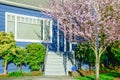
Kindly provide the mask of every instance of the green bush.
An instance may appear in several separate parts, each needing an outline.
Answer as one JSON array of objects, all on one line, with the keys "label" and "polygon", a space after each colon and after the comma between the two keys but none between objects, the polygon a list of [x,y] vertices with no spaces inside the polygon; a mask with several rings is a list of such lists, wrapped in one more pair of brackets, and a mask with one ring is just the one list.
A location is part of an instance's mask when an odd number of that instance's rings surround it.
[{"label": "green bush", "polygon": [[[90,63],[90,67],[92,67],[92,65],[94,65],[94,59],[95,59],[94,53],[93,50],[91,48],[88,42],[85,41],[78,44],[76,50],[75,50],[75,59],[76,59],[76,61],[80,62],[80,63],[78,63],[78,66],[80,65],[81,68],[81,62],[85,63],[84,62],[89,62]],[[83,60],[81,62],[79,60]]]},{"label": "green bush", "polygon": [[21,77],[25,75],[21,72],[23,71],[16,71],[18,72],[14,72],[8,73],[9,78],[10,77]]},{"label": "green bush", "polygon": [[[82,64],[81,63],[83,63],[88,62],[89,64],[89,69],[92,70],[92,68],[95,64],[95,55],[93,50],[90,45],[87,41],[85,41],[80,43],[79,43],[76,48],[75,53],[75,58],[77,62],[78,60],[78,62],[77,66],[81,67]],[[102,54],[100,60],[100,64],[102,64],[107,57],[107,55],[106,54]],[[105,51],[104,53],[106,53]],[[80,62],[80,61],[81,61],[82,62]]]},{"label": "green bush", "polygon": [[117,67],[119,68],[120,64],[119,65],[120,59],[120,40],[118,41],[116,41],[110,44],[107,48],[107,53],[109,61],[109,67],[113,69],[114,67],[114,70],[116,66]]},{"label": "green bush", "polygon": [[44,46],[41,44],[35,43],[31,43],[33,44],[28,44],[26,47],[27,53],[28,53],[27,57],[26,61],[27,59],[27,64],[28,64],[31,70],[32,71],[36,71],[40,70],[41,66],[44,62],[45,54],[45,50],[46,50]]}]

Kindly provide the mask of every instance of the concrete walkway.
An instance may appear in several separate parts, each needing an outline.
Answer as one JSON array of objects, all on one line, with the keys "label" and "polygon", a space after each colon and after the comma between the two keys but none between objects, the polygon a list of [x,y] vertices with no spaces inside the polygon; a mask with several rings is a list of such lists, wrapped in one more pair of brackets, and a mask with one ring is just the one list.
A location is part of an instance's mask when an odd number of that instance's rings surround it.
[{"label": "concrete walkway", "polygon": [[45,76],[39,77],[41,76],[36,76],[30,77],[32,76],[29,77],[28,75],[28,77],[16,78],[3,79],[0,79],[1,80],[75,80],[71,77],[61,76],[52,76],[54,77],[50,76]]}]

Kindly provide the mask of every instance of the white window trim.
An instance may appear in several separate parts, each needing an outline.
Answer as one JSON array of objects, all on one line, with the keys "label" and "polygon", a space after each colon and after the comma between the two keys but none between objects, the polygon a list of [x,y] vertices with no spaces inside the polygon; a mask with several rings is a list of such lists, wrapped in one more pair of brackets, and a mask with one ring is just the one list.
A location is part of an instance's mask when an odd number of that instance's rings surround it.
[{"label": "white window trim", "polygon": [[[41,42],[48,43],[46,42],[51,43],[52,43],[52,36],[53,38],[52,33],[52,26],[53,22],[52,19],[43,18],[39,18],[34,16],[30,16],[26,15],[13,13],[9,12],[5,12],[5,32],[7,32],[7,25],[8,27],[7,22],[7,15],[11,15],[15,16],[15,41],[24,42]],[[43,40],[34,40],[24,39],[17,39],[17,16],[21,16],[30,18],[43,20],[43,34],[42,37],[43,35]],[[50,40],[49,41],[45,41],[44,38],[45,40],[44,35],[44,26],[45,28],[44,23],[45,20],[50,20]]]}]

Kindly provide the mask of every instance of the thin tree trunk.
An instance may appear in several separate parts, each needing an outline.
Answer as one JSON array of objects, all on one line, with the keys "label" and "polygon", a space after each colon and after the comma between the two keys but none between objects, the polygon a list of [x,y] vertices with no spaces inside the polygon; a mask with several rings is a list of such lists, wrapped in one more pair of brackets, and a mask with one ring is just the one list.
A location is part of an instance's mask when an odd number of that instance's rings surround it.
[{"label": "thin tree trunk", "polygon": [[18,71],[21,71],[21,65],[18,66]]},{"label": "thin tree trunk", "polygon": [[97,56],[96,61],[96,76],[95,80],[99,80],[99,74],[100,62],[99,56]]},{"label": "thin tree trunk", "polygon": [[7,61],[5,59],[4,68],[4,73],[6,76],[7,72]]},{"label": "thin tree trunk", "polygon": [[92,69],[92,63],[89,63],[89,71],[93,70]]}]

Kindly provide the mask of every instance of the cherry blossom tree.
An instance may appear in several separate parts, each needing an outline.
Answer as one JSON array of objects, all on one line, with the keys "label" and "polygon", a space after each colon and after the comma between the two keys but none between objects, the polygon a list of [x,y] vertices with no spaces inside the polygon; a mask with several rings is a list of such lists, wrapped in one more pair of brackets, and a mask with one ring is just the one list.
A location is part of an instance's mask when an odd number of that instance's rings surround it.
[{"label": "cherry blossom tree", "polygon": [[49,4],[50,8],[50,11],[48,12],[47,13],[51,15],[57,19],[58,19],[60,26],[60,28],[65,32],[67,39],[68,37],[71,42],[73,35],[78,37],[79,36],[83,37],[84,39],[84,40],[88,41],[90,45],[94,52],[95,57],[96,75],[96,80],[100,80],[99,79],[100,58],[103,53],[106,49],[107,46],[112,42],[117,41],[115,40],[120,40],[120,0],[51,0]]}]

